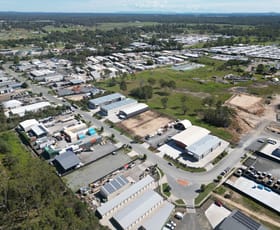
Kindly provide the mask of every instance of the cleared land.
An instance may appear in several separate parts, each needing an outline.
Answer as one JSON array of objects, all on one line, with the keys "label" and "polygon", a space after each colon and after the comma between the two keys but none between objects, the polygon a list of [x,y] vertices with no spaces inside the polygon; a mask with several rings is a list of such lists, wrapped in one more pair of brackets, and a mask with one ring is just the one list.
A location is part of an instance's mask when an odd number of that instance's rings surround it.
[{"label": "cleared land", "polygon": [[231,97],[226,103],[227,104],[231,106],[235,107],[246,112],[254,114],[262,114],[264,111],[263,102],[262,104],[263,99],[255,96],[243,94],[239,94]]},{"label": "cleared land", "polygon": [[149,134],[150,135],[156,133],[158,129],[162,128],[170,122],[172,121],[172,120],[157,113],[153,111],[147,111],[137,116],[124,121],[119,124],[119,125],[127,131],[131,132],[132,134],[136,136],[140,136],[142,138]]}]

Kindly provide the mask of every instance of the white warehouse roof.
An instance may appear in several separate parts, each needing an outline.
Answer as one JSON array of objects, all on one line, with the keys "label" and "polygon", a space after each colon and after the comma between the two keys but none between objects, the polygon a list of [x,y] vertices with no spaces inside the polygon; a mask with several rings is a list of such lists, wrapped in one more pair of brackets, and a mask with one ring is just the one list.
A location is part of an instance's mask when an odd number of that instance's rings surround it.
[{"label": "white warehouse roof", "polygon": [[101,216],[103,216],[105,215],[113,209],[132,196],[145,187],[155,181],[154,180],[151,176],[148,175],[148,176],[137,182],[123,192],[118,195],[111,200],[107,202],[98,208],[97,210]]},{"label": "white warehouse roof", "polygon": [[40,102],[38,103],[32,104],[16,108],[10,110],[12,111],[9,111],[13,114],[16,114],[20,116],[21,117],[25,115],[25,112],[35,112],[39,110],[40,109],[44,108],[51,105],[50,104],[49,102]]},{"label": "white warehouse roof", "polygon": [[133,225],[136,221],[143,217],[163,201],[163,196],[162,198],[159,194],[152,190],[149,190],[132,202],[127,206],[121,210],[116,214],[113,217],[123,229],[127,229]]},{"label": "white warehouse roof", "polygon": [[210,131],[204,128],[197,126],[192,126],[172,137],[172,138],[174,141],[179,142],[185,145],[186,146],[190,146],[201,139],[211,133],[210,132]]},{"label": "white warehouse roof", "polygon": [[129,115],[138,111],[140,111],[148,108],[148,105],[144,103],[137,103],[139,104],[134,104],[121,110],[120,112],[125,114],[128,115]]},{"label": "white warehouse roof", "polygon": [[161,230],[164,225],[171,214],[175,206],[172,204],[166,201],[165,200],[164,204],[159,207],[159,209],[156,209],[152,214],[142,225],[142,227],[146,230]]},{"label": "white warehouse roof", "polygon": [[10,100],[2,103],[4,109],[11,109],[19,107],[22,105],[22,102],[21,102],[17,100]]},{"label": "white warehouse roof", "polygon": [[35,119],[28,119],[30,120],[26,120],[20,123],[19,126],[26,132],[27,132],[33,127],[31,126],[39,125],[39,122]]}]

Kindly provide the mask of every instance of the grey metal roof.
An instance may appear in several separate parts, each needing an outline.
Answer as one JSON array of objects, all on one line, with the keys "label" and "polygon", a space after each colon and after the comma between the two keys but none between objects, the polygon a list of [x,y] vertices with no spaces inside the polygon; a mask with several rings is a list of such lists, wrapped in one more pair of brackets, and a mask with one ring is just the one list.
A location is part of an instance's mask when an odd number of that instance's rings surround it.
[{"label": "grey metal roof", "polygon": [[123,229],[126,229],[143,216],[149,211],[156,205],[163,201],[163,196],[162,198],[159,194],[152,190],[148,190],[142,195],[136,199],[127,206],[114,215],[113,217]]},{"label": "grey metal roof", "polygon": [[187,150],[200,156],[204,154],[212,148],[216,147],[222,141],[219,138],[211,135],[207,135],[193,144],[191,146],[187,147]]},{"label": "grey metal roof", "polygon": [[76,155],[76,154],[71,151],[68,151],[64,153],[55,157],[55,159],[61,166],[65,171],[72,168],[73,167],[77,166],[80,162],[79,158]]},{"label": "grey metal roof", "polygon": [[238,210],[235,210],[214,229],[219,230],[267,230],[264,226],[252,219]]},{"label": "grey metal roof", "polygon": [[166,201],[166,202],[153,212],[151,216],[142,224],[142,228],[143,226],[145,230],[161,230],[170,216],[175,206],[172,204]]},{"label": "grey metal roof", "polygon": [[107,102],[109,102],[113,100],[116,100],[120,98],[124,98],[124,96],[123,95],[118,93],[113,93],[115,94],[112,94],[104,96],[94,99],[93,99],[89,101],[90,103],[95,105],[97,106],[103,104]]},{"label": "grey metal roof", "polygon": [[97,209],[97,210],[100,214],[102,216],[109,212],[120,204],[124,201],[129,198],[143,188],[153,182],[154,182],[154,179],[150,176],[148,174],[148,176],[137,182],[124,191],[120,194],[104,204]]},{"label": "grey metal roof", "polygon": [[31,128],[31,129],[34,134],[38,137],[42,135],[47,133],[47,131],[40,125],[36,125]]},{"label": "grey metal roof", "polygon": [[139,104],[132,105],[121,110],[121,112],[127,115],[129,115],[133,113],[147,109],[148,109],[148,105],[143,103],[137,103]]},{"label": "grey metal roof", "polygon": [[101,109],[102,110],[108,111],[118,108],[122,107],[126,105],[133,104],[137,103],[137,101],[133,99],[127,98],[127,99],[119,101],[106,105],[102,106]]},{"label": "grey metal roof", "polygon": [[111,194],[115,192],[130,182],[122,175],[121,175],[119,176],[118,176],[111,181],[107,183],[103,186],[101,187],[101,191],[102,195],[106,196],[106,197]]}]

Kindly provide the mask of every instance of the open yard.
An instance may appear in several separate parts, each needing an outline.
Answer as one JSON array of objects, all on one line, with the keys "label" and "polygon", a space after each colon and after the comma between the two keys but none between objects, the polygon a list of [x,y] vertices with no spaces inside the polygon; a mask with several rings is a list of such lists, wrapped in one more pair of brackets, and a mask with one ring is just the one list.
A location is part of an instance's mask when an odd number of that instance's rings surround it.
[{"label": "open yard", "polygon": [[235,95],[229,99],[226,103],[227,104],[231,106],[235,107],[246,112],[254,114],[260,114],[264,111],[263,104],[263,100],[262,98],[250,95],[242,94],[237,94],[239,95]]},{"label": "open yard", "polygon": [[137,116],[124,121],[119,124],[122,128],[136,136],[140,136],[142,138],[149,134],[150,135],[156,133],[158,129],[163,127],[172,121],[172,120],[157,113],[153,111],[147,111]]}]

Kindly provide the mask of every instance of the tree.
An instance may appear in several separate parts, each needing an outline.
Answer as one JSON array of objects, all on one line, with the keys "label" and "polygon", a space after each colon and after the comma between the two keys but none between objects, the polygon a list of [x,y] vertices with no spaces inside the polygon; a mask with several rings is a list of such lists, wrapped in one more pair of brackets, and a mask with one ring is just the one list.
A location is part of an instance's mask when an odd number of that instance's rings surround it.
[{"label": "tree", "polygon": [[125,91],[127,90],[127,85],[125,81],[123,79],[120,83],[120,90]]},{"label": "tree", "polygon": [[188,109],[186,104],[187,98],[187,97],[185,94],[181,96],[180,100],[181,102],[182,114],[185,115]]},{"label": "tree", "polygon": [[148,100],[146,99],[152,98],[153,94],[153,88],[150,86],[146,85],[146,86],[135,88],[131,90],[130,95],[139,99],[143,99]]},{"label": "tree", "polygon": [[25,82],[22,84],[22,88],[28,88],[28,84],[29,83]]},{"label": "tree", "polygon": [[154,78],[150,78],[149,77],[148,82],[151,86],[154,86],[156,84],[156,80]]},{"label": "tree", "polygon": [[13,61],[14,65],[18,65],[20,61],[20,58],[16,55],[15,57],[14,55],[14,60]]},{"label": "tree", "polygon": [[153,60],[152,59],[148,59],[146,63],[146,65],[151,66],[154,64]]},{"label": "tree", "polygon": [[259,64],[256,69],[256,73],[259,74],[264,74],[264,65],[263,64]]},{"label": "tree", "polygon": [[163,97],[162,99],[161,97],[161,102],[164,109],[168,108],[167,107],[168,97]]},{"label": "tree", "polygon": [[170,80],[172,81],[169,81],[167,85],[168,85],[169,88],[174,89],[176,88],[176,82],[174,80]]},{"label": "tree", "polygon": [[200,192],[204,192],[206,188],[206,185],[205,184],[201,184],[200,191]]}]

